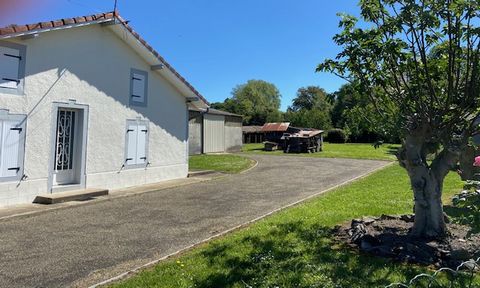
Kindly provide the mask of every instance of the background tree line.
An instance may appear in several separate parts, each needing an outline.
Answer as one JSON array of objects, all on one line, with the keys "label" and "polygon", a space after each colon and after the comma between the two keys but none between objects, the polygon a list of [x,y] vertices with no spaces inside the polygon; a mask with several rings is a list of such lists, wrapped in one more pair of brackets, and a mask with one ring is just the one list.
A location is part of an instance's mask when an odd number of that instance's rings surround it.
[{"label": "background tree line", "polygon": [[[300,87],[286,112],[280,111],[281,94],[274,84],[261,80],[250,80],[246,83],[236,86],[232,91],[232,96],[221,102],[211,103],[212,108],[218,109],[245,116],[243,125],[262,125],[267,122],[290,122],[292,126],[299,127],[321,129],[327,131],[334,128],[343,129],[350,142],[359,142],[368,143],[380,140],[391,143],[399,142],[399,132],[393,125],[389,127],[376,116],[375,109],[367,96],[359,93],[355,83],[349,83],[342,86],[339,90],[328,94],[323,88],[316,86]],[[396,114],[391,117],[396,118]]]}]

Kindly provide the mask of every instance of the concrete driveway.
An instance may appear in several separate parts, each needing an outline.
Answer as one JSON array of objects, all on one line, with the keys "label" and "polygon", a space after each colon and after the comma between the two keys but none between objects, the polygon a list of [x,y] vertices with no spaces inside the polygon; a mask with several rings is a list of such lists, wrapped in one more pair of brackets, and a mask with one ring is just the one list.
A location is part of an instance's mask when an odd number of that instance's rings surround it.
[{"label": "concrete driveway", "polygon": [[259,162],[258,166],[249,172],[201,183],[104,201],[95,202],[70,208],[51,211],[41,214],[0,220],[0,287],[49,287],[86,286],[94,284],[189,246],[228,229],[249,221],[269,212],[305,198],[387,165],[389,162],[363,160],[292,157],[255,155],[251,157]]}]

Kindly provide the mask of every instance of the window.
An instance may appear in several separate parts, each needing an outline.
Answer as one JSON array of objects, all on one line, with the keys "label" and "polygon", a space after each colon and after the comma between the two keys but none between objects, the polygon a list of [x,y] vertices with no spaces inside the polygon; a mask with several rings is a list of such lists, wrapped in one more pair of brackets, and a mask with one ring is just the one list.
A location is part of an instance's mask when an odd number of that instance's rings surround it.
[{"label": "window", "polygon": [[148,73],[147,72],[135,69],[131,69],[130,92],[130,104],[140,106],[146,106],[147,102],[148,77]]},{"label": "window", "polygon": [[15,180],[21,179],[23,175],[23,162],[24,148],[26,129],[25,131],[26,123],[26,116],[9,114],[7,110],[0,110],[0,181]]},{"label": "window", "polygon": [[145,167],[148,163],[148,121],[140,120],[127,120],[126,137],[125,162],[125,166],[131,168],[136,168]]},{"label": "window", "polygon": [[25,55],[26,50],[25,46],[13,43],[7,42],[0,42],[0,92],[4,93],[19,94],[23,94],[23,85],[25,65]]}]

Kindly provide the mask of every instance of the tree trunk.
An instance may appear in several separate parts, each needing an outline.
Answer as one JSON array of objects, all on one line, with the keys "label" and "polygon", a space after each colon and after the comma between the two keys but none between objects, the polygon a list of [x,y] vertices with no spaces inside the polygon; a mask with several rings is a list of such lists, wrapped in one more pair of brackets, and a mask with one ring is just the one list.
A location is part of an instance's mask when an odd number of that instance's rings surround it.
[{"label": "tree trunk", "polygon": [[442,200],[441,200],[443,184],[443,177],[436,176],[434,172],[426,167],[419,167],[412,169],[408,169],[409,174],[414,195],[415,207],[414,206],[415,218],[414,225],[411,234],[416,237],[427,238],[440,238],[445,236],[447,231],[444,218]]},{"label": "tree trunk", "polygon": [[406,169],[410,178],[412,189],[414,193],[415,211],[415,219],[411,234],[416,237],[433,238],[441,238],[446,236],[447,231],[443,211],[442,198],[443,183],[444,179],[450,170],[454,169],[458,163],[459,155],[456,150],[445,148],[437,155],[430,165],[426,159],[429,152],[428,146],[425,140],[428,129],[418,129],[417,133],[413,133],[407,136],[404,143],[397,156],[402,167]]}]

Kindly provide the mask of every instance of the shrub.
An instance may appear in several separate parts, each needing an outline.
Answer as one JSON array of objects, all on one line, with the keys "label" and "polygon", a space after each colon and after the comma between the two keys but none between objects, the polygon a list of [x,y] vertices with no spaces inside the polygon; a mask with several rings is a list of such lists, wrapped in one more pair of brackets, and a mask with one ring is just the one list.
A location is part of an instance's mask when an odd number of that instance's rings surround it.
[{"label": "shrub", "polygon": [[456,216],[453,220],[453,222],[463,225],[469,225],[472,229],[468,232],[467,236],[480,232],[480,190],[479,192],[480,185],[480,181],[474,181],[471,180],[466,182],[463,188],[466,189],[459,194],[455,195],[452,199],[452,204],[456,211]]},{"label": "shrub", "polygon": [[336,129],[332,129],[327,132],[326,141],[330,142],[331,143],[345,143],[347,140],[347,135],[345,131],[341,129],[335,128]]}]

